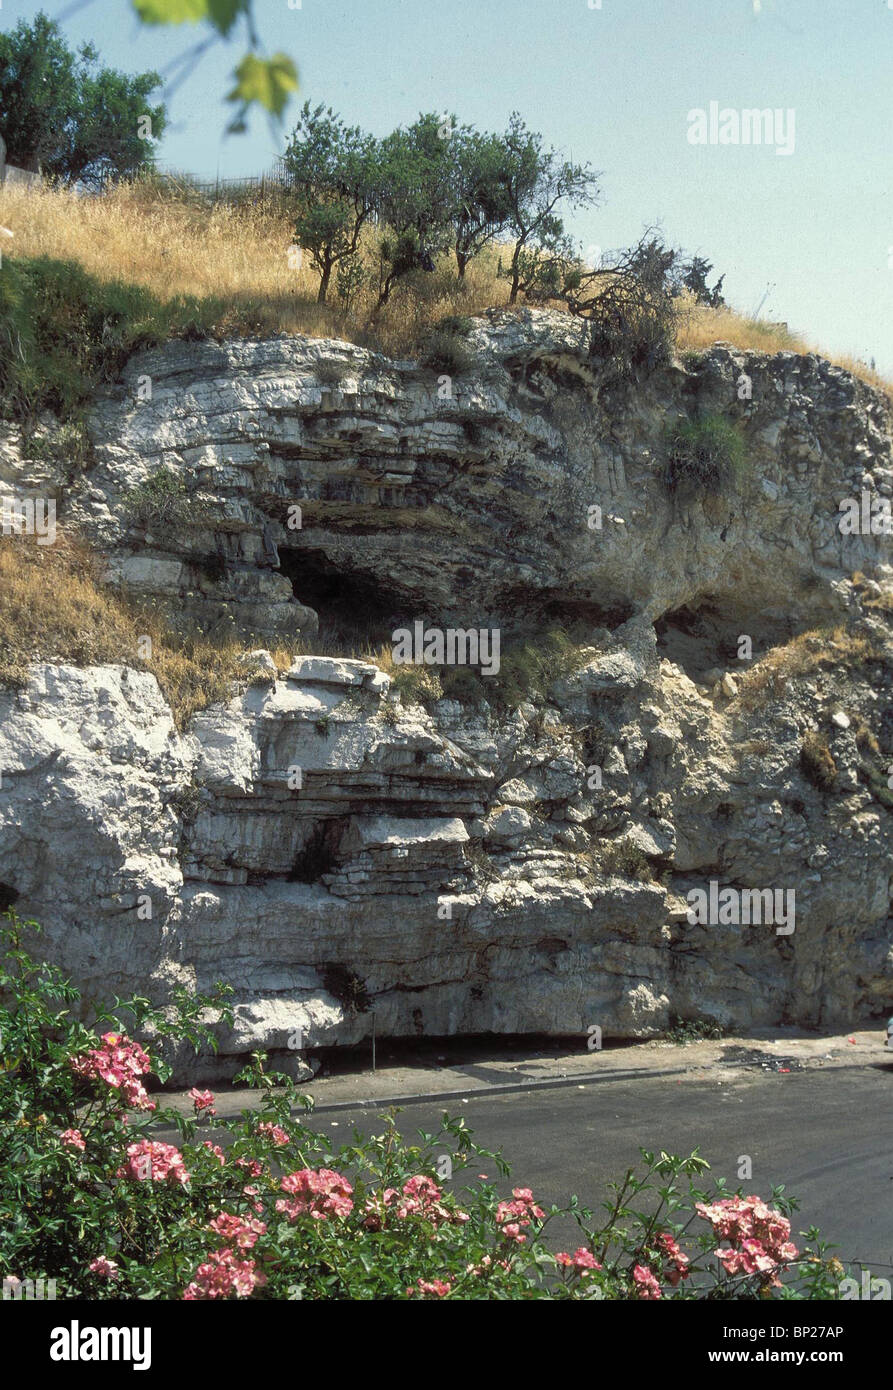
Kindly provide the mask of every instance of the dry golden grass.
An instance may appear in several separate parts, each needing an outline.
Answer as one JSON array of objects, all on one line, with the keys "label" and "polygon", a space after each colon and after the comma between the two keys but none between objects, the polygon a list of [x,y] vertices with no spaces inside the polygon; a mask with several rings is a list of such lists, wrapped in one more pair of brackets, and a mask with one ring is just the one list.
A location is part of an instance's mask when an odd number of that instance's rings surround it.
[{"label": "dry golden grass", "polygon": [[[194,712],[231,696],[234,681],[249,681],[252,671],[239,664],[247,645],[234,639],[222,640],[178,633],[167,624],[162,613],[128,601],[119,592],[103,584],[99,566],[86,545],[57,529],[55,545],[40,547],[32,537],[4,537],[0,542],[0,687],[13,688],[26,685],[29,664],[38,660],[79,665],[114,664],[152,671],[171,706],[178,727],[185,728]],[[391,646],[346,640],[338,634],[324,632],[317,637],[274,648],[271,653],[280,675],[284,675],[298,653],[370,660],[391,673],[394,669]],[[138,640],[147,635],[152,639],[152,656],[143,661]]]},{"label": "dry golden grass", "polygon": [[857,747],[863,751],[868,751],[879,756],[883,756],[880,744],[872,729],[859,714],[850,716]]},{"label": "dry golden grass", "polygon": [[[879,586],[880,592],[875,595],[867,596],[862,592],[861,599],[864,608],[884,614],[893,614],[893,585],[888,583],[883,586]],[[871,581],[860,571],[856,571],[852,577],[852,583],[856,589],[862,591],[869,585],[873,586],[876,581]]]},{"label": "dry golden grass", "polygon": [[803,340],[779,324],[747,318],[727,307],[713,309],[697,303],[687,294],[680,297],[677,339],[678,351],[697,351],[707,349],[716,341],[730,342],[740,348],[770,352],[785,351],[806,352],[810,350]]},{"label": "dry golden grass", "polygon": [[[293,243],[293,226],[283,198],[269,195],[261,202],[213,203],[163,190],[155,183],[139,181],[114,187],[101,198],[80,197],[64,190],[0,187],[0,222],[15,233],[6,254],[74,260],[99,279],[124,281],[145,286],[163,300],[177,294],[216,299],[222,303],[216,330],[222,333],[265,335],[280,332],[339,337],[398,356],[412,353],[430,327],[447,314],[473,315],[508,302],[508,283],[497,276],[499,256],[506,260],[506,248],[491,248],[471,263],[464,284],[457,283],[454,269],[446,263],[431,275],[420,272],[398,287],[371,329],[369,323],[376,296],[372,287],[365,288],[348,315],[338,304],[333,284],[329,306],[316,305],[318,279],[305,256],[302,269],[290,269],[288,249]],[[761,351],[820,351],[803,338],[777,325],[742,316],[730,308],[710,309],[682,298],[676,346],[680,352],[703,350],[718,340]],[[890,390],[893,385],[860,361],[825,353],[821,354],[880,389]],[[374,234],[370,227],[364,242],[370,265]]]},{"label": "dry golden grass", "polygon": [[[4,537],[0,543],[0,686],[15,687],[26,684],[28,664],[38,659],[76,664],[121,664],[154,672],[181,729],[196,710],[228,697],[241,649],[237,644],[215,645],[201,638],[175,638],[159,616],[130,608],[120,597],[101,584],[96,565],[86,547],[58,532],[55,545],[40,547],[31,537]],[[152,658],[140,660],[138,641],[144,634],[152,638]]]},{"label": "dry golden grass", "polygon": [[117,279],[145,286],[164,300],[175,293],[267,300],[281,313],[298,298],[311,296],[313,280],[309,272],[289,270],[287,248],[292,239],[287,219],[270,205],[263,211],[220,204],[214,207],[159,196],[147,184],[120,185],[103,197],[82,197],[66,191],[47,188],[31,191],[15,186],[0,188],[0,219],[15,233],[10,254],[73,259],[101,280]]},{"label": "dry golden grass", "polygon": [[785,645],[774,648],[740,680],[737,702],[741,709],[750,710],[756,707],[766,695],[781,695],[791,679],[809,674],[822,668],[844,665],[853,670],[881,654],[880,646],[869,637],[854,635],[839,625],[835,628],[815,629],[800,634]]},{"label": "dry golden grass", "polygon": [[[262,203],[206,203],[199,200],[161,195],[156,185],[136,183],[116,187],[100,198],[80,197],[64,190],[0,187],[0,222],[15,234],[7,254],[75,261],[96,278],[143,285],[164,301],[177,294],[220,300],[222,310],[214,328],[222,334],[265,336],[280,332],[342,338],[398,356],[416,349],[424,332],[446,314],[475,314],[508,300],[508,284],[496,277],[497,254],[485,255],[472,263],[461,286],[449,270],[412,275],[412,285],[399,286],[370,329],[369,322],[377,295],[371,286],[363,290],[348,315],[338,304],[333,283],[329,305],[317,305],[318,278],[305,255],[301,269],[289,267],[289,248],[293,243],[293,225],[281,198],[269,197]],[[371,265],[372,229],[364,241]]]},{"label": "dry golden grass", "polygon": [[803,354],[816,354],[852,373],[877,389],[889,393],[893,388],[893,381],[872,370],[866,363],[847,355],[830,354],[782,325],[746,317],[727,307],[716,309],[697,304],[687,295],[680,298],[677,340],[678,352],[706,350],[716,341],[728,342],[739,348],[773,353],[787,351]]}]

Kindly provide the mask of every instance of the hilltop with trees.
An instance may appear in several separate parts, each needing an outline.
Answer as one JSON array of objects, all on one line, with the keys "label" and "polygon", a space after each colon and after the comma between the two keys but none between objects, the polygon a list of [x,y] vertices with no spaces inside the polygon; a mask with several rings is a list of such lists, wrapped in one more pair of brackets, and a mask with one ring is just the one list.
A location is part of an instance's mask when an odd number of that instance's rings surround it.
[{"label": "hilltop with trees", "polygon": [[[102,65],[94,48],[70,49],[57,23],[40,14],[0,36],[0,107],[9,163],[43,171],[43,189],[1,191],[2,221],[12,234],[0,279],[0,410],[30,419],[43,407],[76,416],[96,385],[115,376],[129,351],[183,335],[262,336],[283,331],[346,339],[396,356],[462,364],[462,325],[490,308],[541,304],[593,319],[603,357],[626,376],[650,369],[679,349],[697,350],[719,338],[747,347],[803,349],[806,345],[785,327],[739,316],[726,304],[709,259],[669,247],[658,230],[648,229],[634,247],[605,253],[596,266],[585,262],[566,225],[569,215],[601,204],[600,176],[590,164],[571,161],[514,112],[505,131],[480,131],[454,114],[428,112],[380,137],[349,123],[330,107],[306,103],[285,142],[278,180],[252,180],[209,193],[190,176],[161,175],[154,156],[167,119],[163,102],[150,103],[160,80],[153,71],[129,76]],[[280,120],[295,78],[279,63],[280,82],[240,81],[229,95],[239,106],[237,130],[253,100]],[[185,22],[190,16],[166,0],[132,0],[145,24]],[[229,37],[237,12],[197,3],[192,17],[206,21],[218,37]],[[269,66],[254,53],[258,36],[249,23],[250,60]],[[844,364],[878,383],[869,366],[844,360]]]}]

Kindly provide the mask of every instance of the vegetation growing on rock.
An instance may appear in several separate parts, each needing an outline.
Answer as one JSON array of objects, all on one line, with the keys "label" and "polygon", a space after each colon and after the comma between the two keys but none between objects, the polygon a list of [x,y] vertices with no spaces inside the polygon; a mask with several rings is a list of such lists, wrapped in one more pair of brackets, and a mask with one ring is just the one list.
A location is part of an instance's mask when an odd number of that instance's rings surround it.
[{"label": "vegetation growing on rock", "polygon": [[731,492],[740,488],[745,466],[745,443],[736,425],[717,413],[709,413],[700,417],[669,426],[667,432],[667,447],[668,457],[666,475],[668,488],[682,500]]}]

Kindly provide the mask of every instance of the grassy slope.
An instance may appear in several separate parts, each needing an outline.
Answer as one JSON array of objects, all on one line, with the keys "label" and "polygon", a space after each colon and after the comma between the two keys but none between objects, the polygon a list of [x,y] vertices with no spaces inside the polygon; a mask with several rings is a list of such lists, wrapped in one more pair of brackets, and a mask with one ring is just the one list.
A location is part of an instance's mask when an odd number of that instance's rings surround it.
[{"label": "grassy slope", "polygon": [[[163,302],[175,295],[210,301],[205,317],[218,333],[262,335],[283,332],[342,337],[399,357],[411,352],[427,329],[446,314],[472,314],[507,303],[508,284],[497,277],[498,249],[471,262],[464,286],[459,286],[449,265],[413,278],[413,294],[399,286],[372,332],[366,327],[374,297],[370,286],[349,313],[315,303],[318,279],[307,264],[299,270],[289,268],[288,248],[294,240],[287,210],[277,202],[208,205],[196,199],[161,195],[156,186],[137,184],[118,188],[101,199],[77,197],[64,191],[0,188],[0,222],[15,234],[3,248],[13,255],[73,260],[96,279],[144,287]],[[779,325],[749,319],[730,309],[713,310],[683,303],[677,340],[678,351],[702,349],[718,339],[763,352],[821,350]],[[829,358],[879,387],[891,386],[863,363],[843,356]]]}]

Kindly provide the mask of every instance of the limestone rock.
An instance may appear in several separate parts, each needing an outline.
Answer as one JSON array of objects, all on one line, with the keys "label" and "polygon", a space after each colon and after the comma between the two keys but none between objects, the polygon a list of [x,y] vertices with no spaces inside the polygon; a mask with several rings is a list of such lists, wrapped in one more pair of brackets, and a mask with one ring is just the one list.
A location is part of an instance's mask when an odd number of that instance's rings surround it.
[{"label": "limestone rock", "polygon": [[494,808],[484,821],[484,832],[486,840],[498,845],[519,845],[531,827],[531,818],[528,812],[519,806],[505,806]]},{"label": "limestone rock", "polygon": [[[64,510],[105,554],[113,577],[167,603],[174,616],[206,624],[226,620],[248,639],[313,637],[319,606],[337,581],[344,602],[374,592],[390,612],[467,624],[471,615],[508,626],[542,615],[556,594],[597,628],[710,603],[766,623],[818,624],[841,614],[841,596],[828,579],[872,570],[883,559],[875,537],[840,533],[840,498],[859,496],[866,472],[876,481],[892,478],[888,406],[871,387],[814,355],[769,355],[717,345],[703,355],[696,375],[668,366],[639,384],[634,405],[610,389],[584,322],[551,311],[521,310],[476,318],[469,342],[477,361],[446,402],[438,397],[436,374],[346,343],[285,336],[263,341],[172,343],[135,356],[98,400],[89,421],[95,461],[83,479],[64,489]],[[712,409],[732,415],[745,440],[748,468],[742,491],[679,504],[665,487],[665,421]],[[160,469],[173,470],[186,486],[188,505],[177,524],[158,529],[135,521],[128,501],[134,489]],[[583,682],[588,690],[631,687],[639,660],[628,632],[615,651],[597,657]],[[734,383],[744,370],[754,383],[746,410],[735,405]],[[132,387],[141,373],[153,378],[153,399],[141,401]],[[602,510],[602,529],[589,529],[593,505]]]},{"label": "limestone rock", "polygon": [[[608,384],[583,321],[528,309],[476,319],[469,341],[478,363],[442,403],[433,373],[332,339],[177,343],[134,357],[91,414],[94,464],[75,484],[22,459],[15,431],[0,434],[0,480],[54,487],[65,523],[82,526],[114,578],[206,628],[236,627],[251,646],[230,698],[197,714],[182,734],[148,671],[35,661],[25,689],[0,693],[0,900],[44,924],[40,945],[92,997],[232,983],[236,1015],[216,1058],[174,1058],[183,1080],[230,1074],[249,1051],[264,1046],[282,1068],[304,1076],[304,1049],[350,1044],[370,1035],[408,1037],[504,1032],[649,1037],[675,1016],[712,1016],[731,1027],[850,1026],[860,1014],[893,1012],[893,822],[886,768],[893,760],[893,569],[884,537],[840,533],[838,501],[892,478],[889,406],[867,385],[813,355],[750,353],[719,344],[701,356],[696,376],[674,364],[623,392]],[[579,669],[556,664],[552,681],[508,709],[496,688],[427,701],[365,659],[301,654],[280,678],[268,649],[274,638],[305,651],[318,617],[338,601],[345,621],[372,605],[384,634],[408,620],[525,633],[554,621],[556,607],[589,626]],[[662,452],[665,422],[699,409],[732,413],[745,438],[749,475],[742,494],[682,503],[667,493]],[[796,892],[795,931],[779,937],[771,924],[691,923],[689,901],[713,883],[737,892]],[[163,533],[134,521],[127,497],[160,467],[182,476],[194,511]],[[802,744],[807,729],[832,738],[836,784],[818,787]],[[801,634],[789,667],[760,664],[775,645]],[[743,370],[753,379],[753,400],[739,410],[732,387]],[[132,381],[152,375],[153,401],[136,403]],[[742,634],[753,639],[753,663],[736,654]],[[589,530],[590,506],[602,507],[602,529]]]}]

